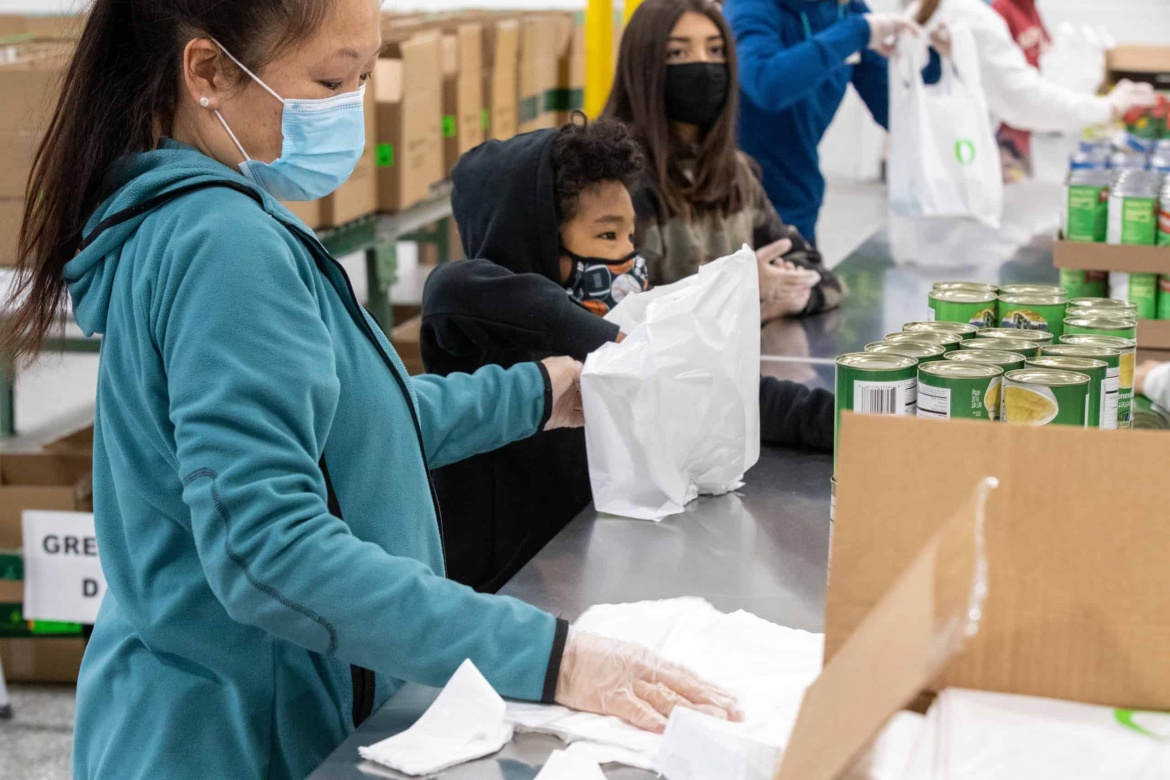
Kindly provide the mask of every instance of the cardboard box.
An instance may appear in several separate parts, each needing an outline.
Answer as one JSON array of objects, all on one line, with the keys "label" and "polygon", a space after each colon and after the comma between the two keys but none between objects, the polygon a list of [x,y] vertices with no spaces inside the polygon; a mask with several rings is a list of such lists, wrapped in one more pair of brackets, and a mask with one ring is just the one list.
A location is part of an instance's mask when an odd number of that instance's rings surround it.
[{"label": "cardboard box", "polygon": [[[1164,503],[1156,498],[1169,464],[1163,432],[1115,432],[1054,426],[1036,428],[963,421],[939,421],[845,414],[843,420],[826,615],[826,668],[807,694],[777,777],[783,780],[830,780],[846,769],[892,714],[928,691],[960,687],[1148,710],[1170,709],[1170,666],[1165,663],[1164,642],[1170,631],[1170,572],[1164,560],[1170,541]],[[982,485],[992,476],[1000,485],[989,493]]]},{"label": "cardboard box", "polygon": [[559,28],[558,17],[552,13],[527,15],[521,21],[521,30],[518,72],[518,132],[525,132],[552,127],[555,113],[548,104],[548,95],[555,89],[559,65],[556,48]]},{"label": "cardboard box", "polygon": [[451,34],[443,34],[441,40],[442,108],[443,168],[444,176],[448,178],[459,156],[458,124],[460,112],[458,87],[459,75],[459,51],[457,35]]},{"label": "cardboard box", "polygon": [[46,444],[43,448],[44,452],[57,453],[68,453],[86,455],[92,455],[94,444],[94,426],[90,425],[67,435],[62,436]]},{"label": "cardboard box", "polygon": [[484,25],[486,105],[488,109],[490,139],[506,140],[516,135],[519,117],[517,104],[518,86],[519,21],[515,19],[503,19]]},{"label": "cardboard box", "polygon": [[485,109],[484,90],[483,26],[477,23],[459,25],[456,34],[458,42],[457,122],[458,144],[459,153],[463,154],[481,144],[485,140],[490,119]]},{"label": "cardboard box", "polygon": [[571,112],[575,110],[583,110],[586,67],[585,48],[584,16],[581,12],[560,15],[557,20],[558,26],[557,58],[558,66],[556,86],[549,95],[547,101],[550,108],[554,113],[554,125],[563,125],[570,120]]},{"label": "cardboard box", "polygon": [[15,199],[24,197],[34,155],[43,137],[56,104],[64,62],[57,56],[40,56],[37,47],[32,47],[25,58],[18,62],[0,65],[0,123],[0,199]]},{"label": "cardboard box", "polygon": [[86,454],[34,453],[30,454],[0,454],[0,549],[17,549],[21,547],[21,514],[26,509],[73,511],[92,511],[92,457]]},{"label": "cardboard box", "polygon": [[37,638],[33,639],[0,639],[0,658],[6,679],[10,682],[75,683],[84,653],[86,640],[82,638]]},{"label": "cardboard box", "polygon": [[389,57],[380,59],[376,67],[374,85],[377,108],[377,135],[376,156],[379,211],[390,212],[402,210],[428,197],[431,186],[443,179],[442,124],[442,88],[439,32],[431,31],[388,45]]},{"label": "cardboard box", "polygon": [[20,231],[24,208],[24,201],[20,199],[0,197],[0,267],[15,265]]},{"label": "cardboard box", "polygon": [[307,226],[314,230],[320,230],[330,226],[326,217],[325,209],[323,208],[325,199],[320,199],[315,201],[281,201],[283,205]]},{"label": "cardboard box", "polygon": [[1123,79],[1153,84],[1158,89],[1170,89],[1170,47],[1144,46],[1120,46],[1107,53],[1107,60],[1110,82],[1115,83]]},{"label": "cardboard box", "polygon": [[391,329],[390,338],[392,344],[411,376],[425,373],[420,351],[421,316],[415,316],[398,325]]}]

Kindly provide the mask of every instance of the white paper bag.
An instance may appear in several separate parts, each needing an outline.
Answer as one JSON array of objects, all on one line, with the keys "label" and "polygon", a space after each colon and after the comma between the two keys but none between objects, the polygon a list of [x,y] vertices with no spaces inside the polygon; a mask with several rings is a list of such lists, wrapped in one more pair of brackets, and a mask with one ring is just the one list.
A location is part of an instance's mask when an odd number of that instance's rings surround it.
[{"label": "white paper bag", "polygon": [[890,62],[890,147],[888,171],[890,209],[897,215],[908,217],[968,217],[997,228],[1003,211],[1003,188],[1001,162],[981,81],[976,43],[970,29],[962,25],[952,28],[953,58],[943,61],[943,74],[937,85],[925,85],[921,72],[928,59],[925,39],[904,36],[897,55]]},{"label": "white paper bag", "polygon": [[607,344],[588,357],[581,377],[589,467],[595,507],[601,512],[642,519],[657,519],[683,511],[684,506],[700,494],[722,494],[740,487],[743,476],[759,459],[759,402],[760,350],[758,269],[754,252],[746,246],[737,253],[701,267],[698,274],[677,283],[625,298],[608,316],[627,335],[622,343]]}]

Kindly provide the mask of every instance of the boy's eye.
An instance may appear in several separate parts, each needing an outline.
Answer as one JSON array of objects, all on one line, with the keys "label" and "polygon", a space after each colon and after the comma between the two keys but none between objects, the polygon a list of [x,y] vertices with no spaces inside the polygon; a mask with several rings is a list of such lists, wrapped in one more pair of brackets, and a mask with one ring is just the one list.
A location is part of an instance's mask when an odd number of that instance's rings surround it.
[{"label": "boy's eye", "polygon": [[617,240],[617,236],[615,232],[611,231],[599,235],[598,238],[609,241],[613,241]]}]

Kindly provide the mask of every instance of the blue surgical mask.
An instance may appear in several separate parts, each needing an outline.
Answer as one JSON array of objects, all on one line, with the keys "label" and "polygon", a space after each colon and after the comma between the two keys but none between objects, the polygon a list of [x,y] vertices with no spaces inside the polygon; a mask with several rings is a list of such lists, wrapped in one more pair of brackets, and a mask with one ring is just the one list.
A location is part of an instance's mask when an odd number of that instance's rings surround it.
[{"label": "blue surgical mask", "polygon": [[283,104],[282,125],[282,153],[271,164],[253,160],[244,149],[220,112],[216,110],[216,115],[245,159],[239,166],[244,175],[259,187],[281,201],[312,201],[331,194],[350,177],[365,149],[364,84],[359,90],[324,99],[284,99],[267,85],[217,42],[226,55],[251,78]]}]

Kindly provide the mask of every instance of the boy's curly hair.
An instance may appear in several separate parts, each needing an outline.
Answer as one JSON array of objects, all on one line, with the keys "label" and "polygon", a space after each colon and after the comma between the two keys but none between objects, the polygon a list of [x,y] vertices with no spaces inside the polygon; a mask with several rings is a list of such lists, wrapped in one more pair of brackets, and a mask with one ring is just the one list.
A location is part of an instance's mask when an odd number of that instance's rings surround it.
[{"label": "boy's curly hair", "polygon": [[576,216],[579,197],[582,192],[605,182],[618,181],[629,187],[643,168],[644,158],[640,145],[622,122],[605,119],[589,121],[579,112],[574,114],[572,121],[560,128],[552,142],[551,157],[554,173],[554,188],[558,223],[562,225]]}]

